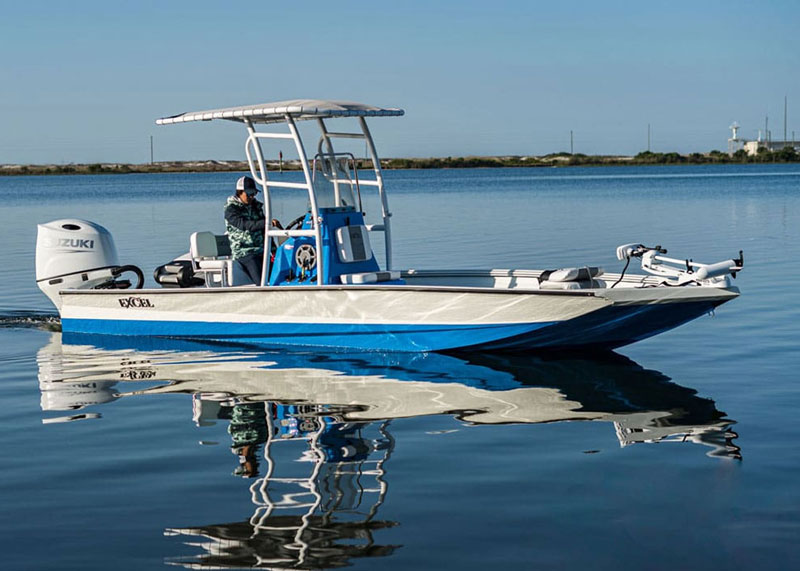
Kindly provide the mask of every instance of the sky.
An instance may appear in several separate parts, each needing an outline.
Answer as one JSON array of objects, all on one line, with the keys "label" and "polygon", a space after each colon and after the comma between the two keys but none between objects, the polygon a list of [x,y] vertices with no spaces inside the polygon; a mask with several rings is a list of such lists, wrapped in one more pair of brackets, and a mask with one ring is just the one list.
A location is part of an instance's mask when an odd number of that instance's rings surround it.
[{"label": "sky", "polygon": [[649,123],[652,151],[702,152],[727,149],[728,125],[737,120],[741,137],[755,139],[767,116],[773,139],[783,139],[784,97],[788,99],[788,137],[794,129],[800,139],[800,1],[681,1],[662,2],[578,1],[492,1],[304,2],[107,1],[3,1],[0,29],[0,164],[33,163],[149,162],[152,135],[155,160],[243,159],[244,128],[224,122],[155,126],[154,119],[182,112],[298,98],[347,100],[405,109],[405,117],[377,119],[371,123],[381,157],[406,157],[485,155],[537,155],[570,150],[570,130],[576,154],[635,154],[646,149]]}]

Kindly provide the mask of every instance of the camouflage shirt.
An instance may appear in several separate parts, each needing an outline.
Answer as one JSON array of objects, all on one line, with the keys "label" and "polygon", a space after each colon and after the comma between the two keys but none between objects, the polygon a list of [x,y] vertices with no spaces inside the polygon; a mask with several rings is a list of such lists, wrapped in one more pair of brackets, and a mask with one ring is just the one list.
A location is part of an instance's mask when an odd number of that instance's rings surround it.
[{"label": "camouflage shirt", "polygon": [[264,252],[264,231],[265,225],[263,204],[254,198],[250,204],[244,204],[237,196],[232,196],[227,199],[224,215],[226,227],[226,232],[229,238],[233,259],[239,259],[251,254]]}]

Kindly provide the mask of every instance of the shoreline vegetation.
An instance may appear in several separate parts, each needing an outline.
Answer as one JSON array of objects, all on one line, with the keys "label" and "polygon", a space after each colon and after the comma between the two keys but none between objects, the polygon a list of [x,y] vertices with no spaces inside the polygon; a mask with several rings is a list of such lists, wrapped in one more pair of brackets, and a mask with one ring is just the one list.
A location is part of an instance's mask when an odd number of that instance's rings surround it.
[{"label": "shoreline vegetation", "polygon": [[[381,160],[382,169],[498,168],[519,167],[620,166],[706,164],[738,164],[791,163],[800,162],[800,154],[790,147],[773,152],[761,147],[757,155],[749,156],[742,149],[732,155],[716,150],[705,153],[680,154],[675,152],[659,153],[644,151],[634,156],[572,154],[564,152],[538,156],[479,156],[432,158],[390,158]],[[168,161],[140,164],[112,163],[25,165],[17,164],[0,164],[0,176],[95,174],[171,173],[202,172],[241,172],[250,170],[245,161],[206,160],[202,161]],[[300,170],[299,160],[289,161],[267,161],[267,167],[271,170]],[[367,169],[372,167],[367,159],[357,159],[359,169]]]}]

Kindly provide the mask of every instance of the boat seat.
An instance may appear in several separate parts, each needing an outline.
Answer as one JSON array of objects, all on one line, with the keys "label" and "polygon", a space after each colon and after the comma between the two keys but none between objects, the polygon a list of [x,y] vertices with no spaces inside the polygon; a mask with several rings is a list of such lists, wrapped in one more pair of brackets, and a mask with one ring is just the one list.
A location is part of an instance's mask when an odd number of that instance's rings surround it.
[{"label": "boat seat", "polygon": [[337,228],[335,232],[337,247],[337,252],[339,259],[342,263],[351,263],[367,261],[371,259],[373,255],[366,226],[362,225],[350,225]]},{"label": "boat seat", "polygon": [[394,281],[400,281],[400,271],[377,271],[375,272],[366,272],[340,275],[340,278],[343,284],[364,284]]},{"label": "boat seat", "polygon": [[223,286],[234,285],[235,281],[234,276],[234,264],[231,258],[230,246],[226,235],[216,235],[211,232],[206,231],[192,233],[190,237],[190,254],[194,268],[194,274],[204,278],[206,286]]},{"label": "boat seat", "polygon": [[539,279],[540,283],[546,280],[552,282],[572,282],[587,281],[603,275],[604,271],[602,267],[597,267],[583,266],[585,267],[568,268],[553,270],[548,270],[541,273]]},{"label": "boat seat", "polygon": [[603,268],[592,266],[584,266],[579,268],[563,268],[559,270],[547,270],[541,273],[539,277],[539,289],[593,289],[606,287],[606,283],[602,280],[594,279],[603,275]]},{"label": "boat seat", "polygon": [[584,266],[586,267],[568,268],[553,270],[549,270],[542,272],[538,279],[540,289],[555,290],[568,290],[602,288],[606,288],[606,283],[602,280],[596,279],[598,276],[603,275],[604,271],[602,267],[596,267]]}]

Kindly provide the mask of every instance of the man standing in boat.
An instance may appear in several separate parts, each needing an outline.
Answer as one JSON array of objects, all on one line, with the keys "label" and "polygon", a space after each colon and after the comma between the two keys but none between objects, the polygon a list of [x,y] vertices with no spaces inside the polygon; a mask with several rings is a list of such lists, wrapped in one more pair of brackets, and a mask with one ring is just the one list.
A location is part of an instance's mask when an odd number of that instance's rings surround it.
[{"label": "man standing in boat", "polygon": [[253,179],[248,176],[242,176],[237,180],[235,194],[227,199],[224,213],[226,232],[229,238],[233,259],[239,262],[247,275],[257,286],[261,284],[264,249],[265,222],[263,204],[255,198],[258,190]]}]

